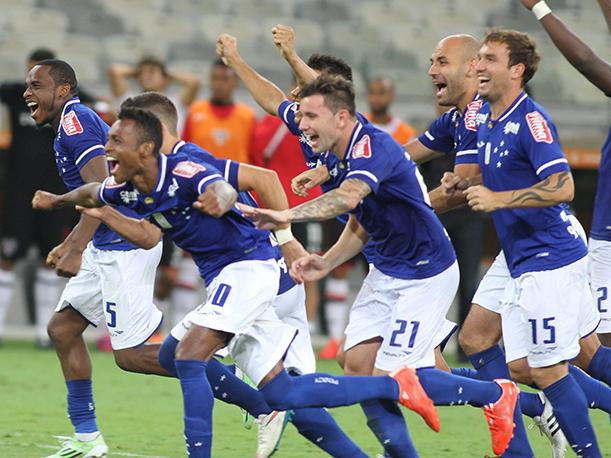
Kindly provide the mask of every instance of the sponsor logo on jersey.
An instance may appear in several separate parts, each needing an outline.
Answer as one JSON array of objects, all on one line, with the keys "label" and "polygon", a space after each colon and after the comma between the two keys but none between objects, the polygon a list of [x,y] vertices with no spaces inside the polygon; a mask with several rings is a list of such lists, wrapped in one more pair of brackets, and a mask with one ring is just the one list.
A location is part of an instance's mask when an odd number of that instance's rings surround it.
[{"label": "sponsor logo on jersey", "polygon": [[549,144],[553,143],[553,139],[551,131],[544,117],[538,112],[534,111],[526,114],[526,118],[529,129],[532,135],[536,142],[544,142]]},{"label": "sponsor logo on jersey", "polygon": [[207,169],[203,165],[190,161],[182,161],[176,165],[172,173],[175,175],[186,178],[191,178],[201,171],[205,171]]},{"label": "sponsor logo on jersey", "polygon": [[476,122],[476,125],[480,125],[485,123],[488,117],[488,114],[478,113],[477,114],[475,118]]},{"label": "sponsor logo on jersey", "polygon": [[464,120],[465,128],[472,131],[477,131],[477,117],[479,110],[483,103],[483,99],[473,101],[467,105],[464,115]]},{"label": "sponsor logo on jersey", "polygon": [[370,139],[368,135],[364,135],[354,146],[352,150],[351,155],[353,159],[362,158],[370,158],[371,154]]},{"label": "sponsor logo on jersey", "polygon": [[136,190],[130,191],[124,190],[119,193],[119,194],[121,201],[128,205],[132,202],[137,201],[138,195],[138,191]]},{"label": "sponsor logo on jersey", "polygon": [[504,134],[508,136],[509,133],[517,135],[520,127],[520,123],[516,122],[509,121],[505,124],[504,129]]},{"label": "sponsor logo on jersey", "polygon": [[65,115],[62,119],[62,127],[65,132],[69,136],[75,135],[83,133],[84,130],[75,112],[71,111]]}]

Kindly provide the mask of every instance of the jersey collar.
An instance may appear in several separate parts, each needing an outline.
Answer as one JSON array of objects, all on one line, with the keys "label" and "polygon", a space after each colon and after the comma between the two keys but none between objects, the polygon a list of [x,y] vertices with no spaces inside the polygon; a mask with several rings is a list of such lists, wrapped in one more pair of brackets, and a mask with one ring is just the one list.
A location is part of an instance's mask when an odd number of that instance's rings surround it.
[{"label": "jersey collar", "polygon": [[182,140],[181,140],[177,142],[172,149],[171,154],[172,155],[177,154],[181,147],[182,148],[186,143],[186,142]]},{"label": "jersey collar", "polygon": [[154,192],[156,193],[160,191],[163,187],[164,182],[167,168],[167,159],[166,155],[160,152],[159,155],[159,174],[156,187],[155,188]]},{"label": "jersey collar", "polygon": [[490,120],[493,122],[501,122],[503,121],[512,114],[515,110],[528,96],[524,90],[520,94],[505,111],[497,120]]},{"label": "jersey collar", "polygon": [[363,126],[361,122],[357,120],[357,121],[351,135],[350,141],[343,157],[343,161],[345,161],[349,158],[349,154],[350,154],[362,130]]},{"label": "jersey collar", "polygon": [[60,123],[58,127],[58,132],[60,132],[61,128],[61,119],[63,119],[65,115],[68,106],[72,105],[76,103],[80,103],[80,97],[76,96],[66,102],[62,110],[62,111],[60,119]]}]

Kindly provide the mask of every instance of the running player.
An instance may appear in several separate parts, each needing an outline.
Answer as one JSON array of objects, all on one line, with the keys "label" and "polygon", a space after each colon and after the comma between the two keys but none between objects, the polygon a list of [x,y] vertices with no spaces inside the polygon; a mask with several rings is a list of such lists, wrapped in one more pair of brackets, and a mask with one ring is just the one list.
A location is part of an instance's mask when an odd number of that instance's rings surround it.
[{"label": "running player", "polygon": [[[55,313],[48,325],[48,331],[60,361],[67,387],[68,413],[76,434],[64,443],[60,451],[54,456],[75,456],[79,454],[95,457],[106,456],[108,448],[97,426],[92,392],[91,363],[82,334],[90,324],[97,326],[105,319],[110,333],[116,363],[124,370],[145,373],[168,375],[157,363],[158,345],[143,345],[160,325],[163,316],[152,302],[154,277],[161,251],[160,245],[148,250],[138,249],[93,218],[82,215],[79,223],[64,242],[49,254],[48,263],[62,275],[72,277],[64,289]],[[24,98],[38,127],[49,123],[57,133],[54,142],[57,168],[67,188],[74,189],[88,182],[104,180],[108,173],[104,149],[108,127],[96,114],[79,102],[76,75],[68,63],[58,60],[42,60],[28,74]]]}]

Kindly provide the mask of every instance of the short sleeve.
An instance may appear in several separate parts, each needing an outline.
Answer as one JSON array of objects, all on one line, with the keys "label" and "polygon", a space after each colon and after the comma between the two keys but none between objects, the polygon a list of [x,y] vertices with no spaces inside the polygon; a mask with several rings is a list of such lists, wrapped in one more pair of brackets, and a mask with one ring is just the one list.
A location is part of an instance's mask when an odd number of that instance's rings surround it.
[{"label": "short sleeve", "polygon": [[210,164],[192,160],[182,161],[177,163],[172,171],[173,176],[181,181],[180,189],[186,189],[187,194],[193,194],[192,198],[201,195],[206,189],[211,184],[218,181],[224,181],[222,173]]},{"label": "short sleeve", "polygon": [[402,155],[404,154],[400,146],[393,140],[389,137],[387,142],[383,139],[377,141],[366,134],[354,145],[350,154],[350,171],[346,174],[345,179],[358,179],[367,183],[375,194],[378,190],[380,183],[392,173],[391,156],[393,153],[393,149],[397,149],[397,153]]},{"label": "short sleeve", "polygon": [[418,137],[418,140],[426,147],[434,151],[445,153],[450,153],[454,151],[454,137],[452,133],[452,111],[445,113],[434,121],[425,132]]},{"label": "short sleeve", "polygon": [[565,171],[571,171],[568,162],[559,143],[556,129],[552,122],[546,118],[543,114],[538,111],[533,111],[525,115],[525,123],[524,128],[520,129],[522,147],[538,177],[542,180],[553,174]]},{"label": "short sleeve", "polygon": [[295,118],[296,118],[296,113],[299,107],[298,103],[289,100],[285,100],[279,105],[278,110],[278,115],[286,125],[290,132],[294,135],[300,136],[301,134],[298,123]]},{"label": "short sleeve", "polygon": [[90,114],[86,113],[77,114],[74,110],[65,114],[61,121],[62,131],[62,142],[73,158],[75,164],[79,171],[94,157],[105,155],[104,146],[107,140],[107,128],[93,118]]},{"label": "short sleeve", "polygon": [[477,134],[477,130],[465,129],[461,134],[461,138],[457,143],[455,149],[456,153],[455,160],[455,164],[478,164]]}]

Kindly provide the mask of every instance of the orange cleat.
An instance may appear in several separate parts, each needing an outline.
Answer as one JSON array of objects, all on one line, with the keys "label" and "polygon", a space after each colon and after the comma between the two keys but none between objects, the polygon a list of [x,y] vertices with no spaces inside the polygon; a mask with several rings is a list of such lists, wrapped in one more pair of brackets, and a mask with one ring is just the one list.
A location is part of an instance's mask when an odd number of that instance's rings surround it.
[{"label": "orange cleat", "polygon": [[495,403],[483,407],[484,412],[492,438],[492,448],[495,455],[502,455],[505,451],[513,436],[514,426],[514,411],[519,393],[519,390],[515,383],[506,379],[496,379],[494,382],[501,386],[502,392],[501,397]]},{"label": "orange cleat", "polygon": [[422,416],[428,426],[436,432],[440,432],[440,423],[438,414],[432,400],[428,396],[420,383],[415,370],[404,365],[388,375],[399,384],[399,402],[406,407]]},{"label": "orange cleat", "polygon": [[338,340],[334,338],[330,338],[326,345],[322,348],[318,355],[319,359],[335,359],[338,352],[339,346]]}]

